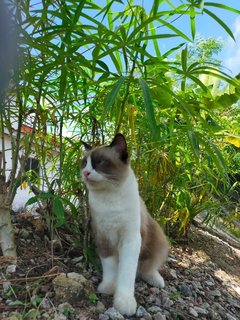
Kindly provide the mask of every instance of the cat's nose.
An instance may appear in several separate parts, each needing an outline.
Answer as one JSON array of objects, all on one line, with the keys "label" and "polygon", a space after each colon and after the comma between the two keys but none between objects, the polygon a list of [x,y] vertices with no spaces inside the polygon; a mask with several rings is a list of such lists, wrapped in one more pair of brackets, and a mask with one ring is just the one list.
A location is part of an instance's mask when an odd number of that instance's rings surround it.
[{"label": "cat's nose", "polygon": [[86,170],[84,172],[83,170],[83,174],[86,178],[87,177],[90,175],[90,172]]}]

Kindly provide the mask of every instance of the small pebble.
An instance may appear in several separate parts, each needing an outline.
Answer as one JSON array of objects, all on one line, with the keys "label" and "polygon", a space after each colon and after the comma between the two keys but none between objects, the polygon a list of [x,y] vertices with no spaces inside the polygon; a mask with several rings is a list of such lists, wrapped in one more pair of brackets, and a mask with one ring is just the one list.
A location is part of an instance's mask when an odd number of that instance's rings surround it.
[{"label": "small pebble", "polygon": [[220,297],[221,296],[221,292],[217,289],[216,290],[210,291],[210,295],[214,297]]},{"label": "small pebble", "polygon": [[190,288],[186,285],[181,285],[179,288],[179,289],[183,296],[188,297],[192,297],[193,295],[193,294]]},{"label": "small pebble", "polygon": [[16,265],[14,264],[10,265],[8,265],[6,269],[6,272],[7,274],[11,273],[15,273],[16,271]]},{"label": "small pebble", "polygon": [[170,274],[173,279],[177,279],[178,278],[177,275],[176,271],[174,269],[170,269],[169,272]]},{"label": "small pebble", "polygon": [[166,320],[166,316],[164,315],[160,312],[156,313],[153,317],[154,320]]},{"label": "small pebble", "polygon": [[149,313],[154,314],[161,312],[162,312],[162,309],[158,306],[152,305],[154,306],[149,307],[147,310]]},{"label": "small pebble", "polygon": [[198,317],[198,313],[197,312],[194,308],[190,307],[189,310],[189,314],[195,317]]},{"label": "small pebble", "polygon": [[110,319],[115,320],[124,320],[124,318],[115,308],[111,307],[112,308],[107,309],[104,314],[105,315],[107,315]]},{"label": "small pebble", "polygon": [[99,316],[99,320],[109,320],[110,319],[108,315],[104,314],[100,314]]},{"label": "small pebble", "polygon": [[136,315],[136,317],[140,318],[144,316],[144,314],[148,313],[147,312],[144,307],[140,306],[137,308]]},{"label": "small pebble", "polygon": [[103,303],[100,301],[98,301],[96,307],[96,311],[99,313],[103,313],[105,311],[105,307]]},{"label": "small pebble", "polygon": [[228,313],[226,313],[226,320],[237,320],[237,318],[236,318],[230,314]]},{"label": "small pebble", "polygon": [[200,307],[194,307],[195,311],[199,314],[203,315],[207,315],[208,314],[208,310],[205,309]]}]

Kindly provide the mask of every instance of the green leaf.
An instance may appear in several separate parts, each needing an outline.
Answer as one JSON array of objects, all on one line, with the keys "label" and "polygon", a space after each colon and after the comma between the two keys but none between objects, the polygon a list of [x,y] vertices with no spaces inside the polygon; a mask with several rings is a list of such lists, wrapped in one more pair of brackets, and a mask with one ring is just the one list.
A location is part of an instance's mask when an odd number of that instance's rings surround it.
[{"label": "green leaf", "polygon": [[191,39],[185,34],[177,28],[172,25],[173,24],[168,23],[164,20],[160,19],[158,19],[159,22],[166,27],[175,32],[175,34],[184,39],[190,42],[191,42]]},{"label": "green leaf", "polygon": [[61,72],[60,80],[59,91],[59,100],[62,101],[65,96],[65,92],[67,83],[67,69],[65,65],[62,65]]},{"label": "green leaf", "polygon": [[28,205],[30,205],[37,202],[41,200],[47,200],[52,198],[53,196],[53,194],[49,192],[43,192],[39,194],[39,195],[31,197],[26,203],[26,207]]},{"label": "green leaf", "polygon": [[100,60],[96,60],[96,63],[103,69],[108,73],[109,73],[109,69],[106,63]]},{"label": "green leaf", "polygon": [[19,305],[23,306],[26,304],[24,303],[23,302],[19,300],[15,300],[15,301],[10,302],[9,305],[14,306],[19,306]]},{"label": "green leaf", "polygon": [[209,91],[207,87],[208,86],[206,86],[201,82],[199,78],[192,76],[194,75],[188,74],[187,73],[187,77],[191,79],[192,80],[202,88],[204,92],[208,92]]},{"label": "green leaf", "polygon": [[154,111],[154,110],[151,97],[150,90],[147,83],[144,79],[139,79],[140,86],[142,91],[146,110],[146,115],[154,138],[156,139],[158,134],[158,132],[155,118]]},{"label": "green leaf", "polygon": [[195,11],[193,6],[190,6],[190,24],[191,28],[192,38],[195,39],[196,30],[195,17]]},{"label": "green leaf", "polygon": [[91,302],[97,302],[99,300],[97,296],[95,295],[97,294],[91,294],[88,296],[88,300]]},{"label": "green leaf", "polygon": [[121,87],[125,81],[126,78],[123,76],[121,76],[115,84],[111,91],[108,93],[105,99],[103,107],[104,107],[101,119],[103,121],[105,118],[106,114],[107,114],[114,103],[119,92],[121,88]]},{"label": "green leaf", "polygon": [[64,208],[62,202],[62,201],[59,197],[55,196],[53,200],[53,211],[56,217],[56,223],[55,227],[59,227],[65,223],[65,215]]},{"label": "green leaf", "polygon": [[[157,40],[158,39],[153,39],[153,43],[156,54],[156,55],[159,59],[161,57],[161,53],[159,48],[159,44]],[[150,26],[151,30],[150,28],[151,34],[152,36],[156,36],[156,29],[152,21],[150,24]],[[156,1],[154,2],[158,2],[160,1]]]},{"label": "green leaf", "polygon": [[182,50],[181,55],[182,69],[185,73],[187,69],[187,55],[188,51],[187,46],[183,49]]},{"label": "green leaf", "polygon": [[39,297],[41,296],[35,295],[33,297],[32,295],[31,302],[34,307],[36,307],[42,302],[43,298]]},{"label": "green leaf", "polygon": [[31,309],[25,314],[24,319],[29,320],[34,320],[38,318],[36,317],[38,317],[40,313],[38,309]]},{"label": "green leaf", "polygon": [[203,12],[204,12],[214,19],[218,24],[222,26],[224,30],[228,33],[231,38],[235,41],[235,38],[230,28],[219,18],[213,13],[207,9],[205,8],[204,7]]},{"label": "green leaf", "polygon": [[230,106],[238,101],[240,97],[239,94],[235,93],[231,94],[224,93],[223,95],[217,97],[216,99],[216,103],[223,108],[227,108],[230,107]]},{"label": "green leaf", "polygon": [[189,130],[188,132],[188,136],[192,149],[194,153],[195,158],[197,163],[199,162],[200,150],[199,146],[199,142],[194,132],[195,131]]},{"label": "green leaf", "polygon": [[[166,27],[175,32],[175,35],[179,36],[190,42],[191,42],[191,39],[186,35],[178,29],[171,24],[159,18],[159,17],[164,16],[164,12],[161,12],[154,16],[152,16],[150,17],[145,20],[136,28],[135,28],[129,36],[127,40],[129,42],[130,42],[134,39],[136,39],[136,35],[142,30],[150,24],[151,22],[156,21],[160,22],[161,24],[162,25]],[[169,11],[169,13],[172,13],[172,11]]]},{"label": "green leaf", "polygon": [[25,206],[31,205],[39,201],[39,200],[38,196],[33,196],[35,197],[32,197],[29,199],[28,200],[25,205],[27,205]]},{"label": "green leaf", "polygon": [[[76,215],[78,214],[78,210],[77,209],[72,202],[65,198],[63,198],[61,199],[65,206],[69,206],[70,210],[71,210],[72,214]],[[75,152],[73,152],[74,154],[75,156]]]},{"label": "green leaf", "polygon": [[240,14],[240,10],[230,7],[224,4],[217,3],[211,2],[205,2],[204,5],[206,6],[210,6],[220,8],[226,10],[231,11],[235,13]]},{"label": "green leaf", "polygon": [[166,52],[164,53],[162,57],[165,58],[172,54],[175,50],[176,51],[185,45],[185,41],[184,43],[182,43],[177,46],[173,48],[172,48]]}]

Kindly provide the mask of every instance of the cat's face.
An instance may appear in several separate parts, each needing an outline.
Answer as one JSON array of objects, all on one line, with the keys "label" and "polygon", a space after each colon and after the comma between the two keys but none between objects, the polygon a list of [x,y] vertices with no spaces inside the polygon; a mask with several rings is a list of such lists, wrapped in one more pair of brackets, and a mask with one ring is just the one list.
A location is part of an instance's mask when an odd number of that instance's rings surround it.
[{"label": "cat's face", "polygon": [[126,177],[128,172],[129,164],[129,159],[128,155],[126,142],[124,136],[119,134],[114,137],[112,142],[109,146],[105,146],[94,148],[84,143],[86,150],[85,156],[82,160],[82,177],[88,188],[89,189],[99,189],[106,188],[110,187],[114,185],[119,185]]}]

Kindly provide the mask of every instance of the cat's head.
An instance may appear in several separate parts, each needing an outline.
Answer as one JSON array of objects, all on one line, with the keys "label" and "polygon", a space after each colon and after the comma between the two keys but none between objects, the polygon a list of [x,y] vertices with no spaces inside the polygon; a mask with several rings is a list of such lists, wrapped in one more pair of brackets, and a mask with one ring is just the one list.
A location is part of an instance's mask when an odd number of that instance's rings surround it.
[{"label": "cat's head", "polygon": [[114,185],[118,185],[122,183],[126,178],[128,173],[129,165],[129,158],[127,148],[126,140],[122,134],[117,134],[114,138],[110,145],[93,148],[88,144],[83,142],[85,149],[85,155],[82,161],[82,176],[84,181],[89,189],[101,189],[108,188]]}]

